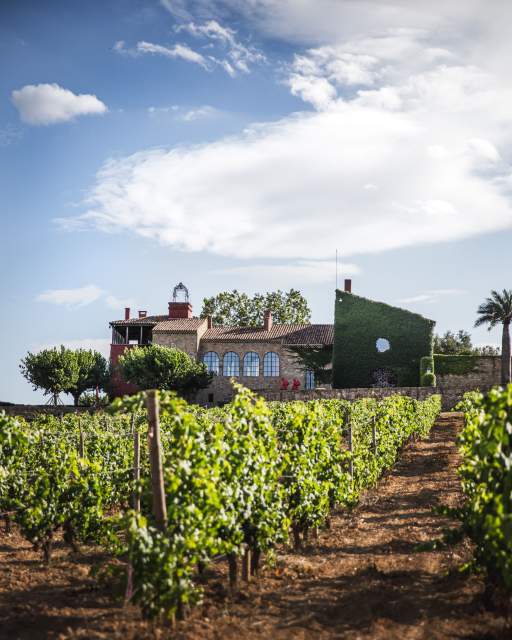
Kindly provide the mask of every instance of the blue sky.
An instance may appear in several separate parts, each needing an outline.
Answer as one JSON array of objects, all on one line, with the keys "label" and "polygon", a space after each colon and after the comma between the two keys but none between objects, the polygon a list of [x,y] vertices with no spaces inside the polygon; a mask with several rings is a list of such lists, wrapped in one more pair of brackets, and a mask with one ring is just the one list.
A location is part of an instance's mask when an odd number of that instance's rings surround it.
[{"label": "blue sky", "polygon": [[0,296],[2,301],[0,400],[34,402],[41,398],[18,373],[19,360],[29,350],[62,343],[108,351],[108,321],[122,316],[124,306],[164,313],[173,286],[180,280],[188,285],[197,313],[203,297],[232,287],[251,292],[293,287],[301,289],[311,304],[314,322],[332,322],[335,249],[341,251],[341,277],[352,276],[356,293],[411,309],[437,321],[439,331],[471,329],[476,344],[500,343],[499,331],[472,330],[476,308],[492,288],[511,288],[512,169],[510,164],[512,96],[507,62],[512,52],[507,30],[512,11],[508,3],[470,0],[462,13],[459,2],[407,2],[323,0],[175,0],[90,2],[5,0],[0,5],[0,202],[2,237]]}]

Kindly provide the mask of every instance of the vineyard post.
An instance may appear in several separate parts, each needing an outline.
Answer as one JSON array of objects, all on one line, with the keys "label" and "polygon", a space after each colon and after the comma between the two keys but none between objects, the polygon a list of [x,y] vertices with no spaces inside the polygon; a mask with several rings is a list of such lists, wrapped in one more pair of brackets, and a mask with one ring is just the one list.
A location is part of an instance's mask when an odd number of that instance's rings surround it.
[{"label": "vineyard post", "polygon": [[352,457],[353,451],[353,436],[352,423],[353,422],[349,421],[348,430],[348,441],[350,454],[349,469],[349,473],[351,477],[352,479],[353,477],[353,455]]},{"label": "vineyard post", "polygon": [[149,390],[146,394],[146,405],[148,413],[148,438],[151,472],[153,507],[153,513],[157,526],[161,531],[165,530],[167,522],[166,502],[163,475],[162,455],[160,437],[159,408],[158,390]]},{"label": "vineyard post", "polygon": [[377,454],[377,446],[376,425],[376,417],[375,414],[372,418],[372,442],[373,450],[375,457]]},{"label": "vineyard post", "polygon": [[80,419],[79,421],[79,439],[80,437],[79,444],[79,452],[80,458],[84,458],[85,456],[85,441],[84,434],[82,429]]},{"label": "vineyard post", "polygon": [[251,577],[251,548],[247,544],[242,558],[242,578],[245,582],[249,582]]},{"label": "vineyard post", "polygon": [[133,476],[135,485],[132,500],[133,504],[133,508],[136,512],[140,512],[140,498],[138,488],[138,483],[140,479],[140,434],[136,429],[133,433],[134,455],[134,459]]}]

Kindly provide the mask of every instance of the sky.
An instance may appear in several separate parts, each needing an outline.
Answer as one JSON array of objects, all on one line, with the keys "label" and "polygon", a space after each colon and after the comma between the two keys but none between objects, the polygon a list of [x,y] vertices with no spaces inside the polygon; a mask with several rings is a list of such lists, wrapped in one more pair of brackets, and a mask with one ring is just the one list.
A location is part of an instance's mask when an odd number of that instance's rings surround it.
[{"label": "sky", "polygon": [[188,286],[196,314],[204,297],[235,288],[250,293],[293,288],[301,290],[311,305],[313,322],[333,322],[336,250],[340,254],[338,278],[352,277],[355,294],[400,306],[437,321],[437,331],[470,330],[475,344],[500,344],[500,330],[473,329],[477,307],[493,289],[512,288],[512,81],[510,76],[512,3],[504,0],[393,0],[60,0],[0,0],[0,298],[2,302],[0,401],[39,403],[43,398],[19,374],[19,361],[27,352],[58,344],[109,351],[109,321],[123,317],[124,306],[165,314],[173,286],[182,280]]}]

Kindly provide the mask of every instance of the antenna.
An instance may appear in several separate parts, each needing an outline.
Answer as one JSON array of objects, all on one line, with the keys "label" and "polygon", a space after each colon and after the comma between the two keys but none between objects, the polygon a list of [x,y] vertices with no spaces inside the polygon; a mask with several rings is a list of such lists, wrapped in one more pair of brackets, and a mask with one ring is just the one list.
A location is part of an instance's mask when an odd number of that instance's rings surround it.
[{"label": "antenna", "polygon": [[336,249],[336,260],[335,258],[336,265],[335,270],[336,268],[336,291],[338,288],[338,249]]}]

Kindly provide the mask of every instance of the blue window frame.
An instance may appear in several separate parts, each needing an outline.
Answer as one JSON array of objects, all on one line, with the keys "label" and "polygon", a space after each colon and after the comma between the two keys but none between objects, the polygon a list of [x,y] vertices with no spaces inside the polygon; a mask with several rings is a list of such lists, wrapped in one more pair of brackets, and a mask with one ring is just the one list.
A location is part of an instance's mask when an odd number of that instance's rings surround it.
[{"label": "blue window frame", "polygon": [[213,373],[218,375],[220,370],[220,361],[218,353],[209,351],[211,352],[206,352],[203,356],[203,362],[206,366],[209,373]]},{"label": "blue window frame", "polygon": [[244,355],[243,361],[243,375],[249,377],[255,377],[259,376],[259,366],[260,362],[259,355],[255,352],[249,352]]},{"label": "blue window frame", "polygon": [[306,370],[305,375],[305,388],[308,389],[314,389],[315,387],[315,379],[314,372],[311,370]]},{"label": "blue window frame", "polygon": [[278,377],[280,374],[280,362],[279,355],[274,352],[269,352],[265,354],[263,363],[264,375],[266,377]]},{"label": "blue window frame", "polygon": [[238,354],[234,352],[228,352],[224,354],[223,361],[223,375],[230,377],[235,377],[240,375],[240,360]]}]

